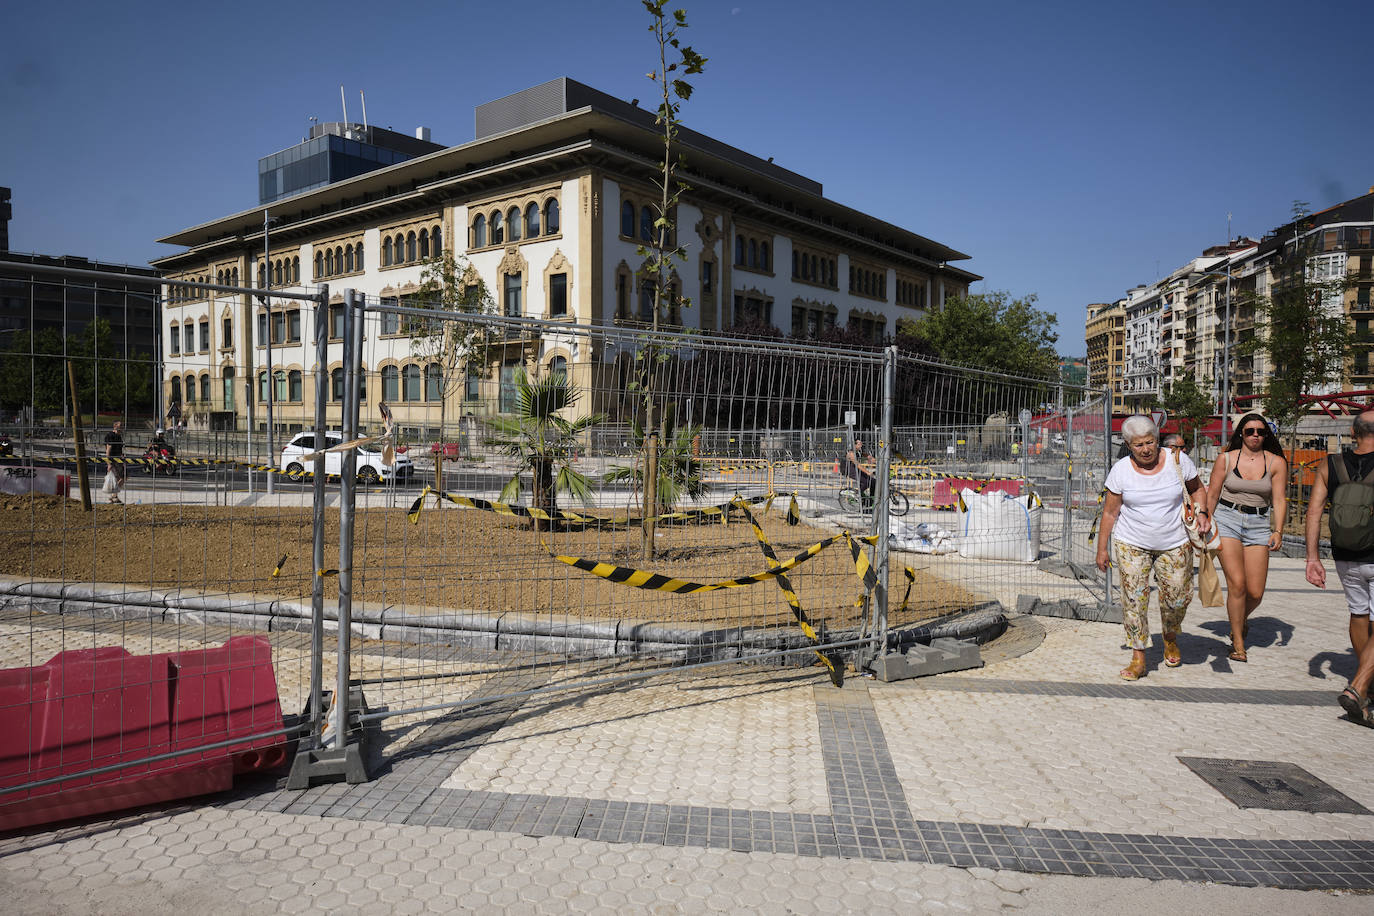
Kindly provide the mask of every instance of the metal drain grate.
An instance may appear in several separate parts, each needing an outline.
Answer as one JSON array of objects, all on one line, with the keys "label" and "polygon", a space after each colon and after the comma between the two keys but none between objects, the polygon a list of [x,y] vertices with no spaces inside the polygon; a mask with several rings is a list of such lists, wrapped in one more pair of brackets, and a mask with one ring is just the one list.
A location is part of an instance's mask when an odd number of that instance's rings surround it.
[{"label": "metal drain grate", "polygon": [[1280,762],[1184,757],[1176,758],[1238,807],[1274,810],[1286,810],[1316,813],[1343,813],[1367,815],[1374,813],[1296,765]]}]

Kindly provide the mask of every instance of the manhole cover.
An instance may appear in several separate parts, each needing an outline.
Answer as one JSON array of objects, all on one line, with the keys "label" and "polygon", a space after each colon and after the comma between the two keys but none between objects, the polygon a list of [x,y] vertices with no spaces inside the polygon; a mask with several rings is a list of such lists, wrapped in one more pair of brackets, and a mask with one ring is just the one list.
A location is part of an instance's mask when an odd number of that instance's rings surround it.
[{"label": "manhole cover", "polygon": [[1277,810],[1289,810],[1316,813],[1344,813],[1368,815],[1374,813],[1296,765],[1281,762],[1179,757],[1181,762],[1238,807]]}]

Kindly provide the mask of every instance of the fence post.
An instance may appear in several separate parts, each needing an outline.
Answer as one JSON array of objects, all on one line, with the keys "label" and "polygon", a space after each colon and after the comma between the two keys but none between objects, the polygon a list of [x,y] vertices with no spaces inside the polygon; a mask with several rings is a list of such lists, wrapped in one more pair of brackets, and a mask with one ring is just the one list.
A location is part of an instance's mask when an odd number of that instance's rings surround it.
[{"label": "fence post", "polygon": [[[1105,479],[1110,470],[1113,460],[1111,428],[1112,412],[1112,392],[1109,384],[1104,391],[1103,426],[1103,457],[1104,461],[1103,478],[1105,489]],[[1108,611],[1112,605],[1112,567],[1109,561],[1104,576],[1102,611]],[[1101,537],[1101,524],[1099,520],[1098,537]],[[1103,507],[1099,505],[1099,513]]]},{"label": "fence post", "polygon": [[876,472],[877,476],[872,531],[878,537],[873,550],[876,583],[872,597],[872,632],[874,641],[870,650],[873,658],[885,654],[888,644],[888,609],[889,541],[890,519],[889,506],[891,461],[893,428],[893,402],[898,348],[894,345],[885,348],[883,355],[883,388]]},{"label": "fence post", "polygon": [[[323,722],[322,696],[323,684],[324,582],[318,571],[325,567],[324,550],[326,467],[326,458],[321,452],[316,459],[313,484],[312,597],[310,721],[312,737],[306,746],[311,749],[318,748]],[[314,374],[315,384],[315,440],[317,450],[325,443],[328,370],[328,313],[329,291],[327,285],[321,287],[315,307],[315,336],[316,362]]]},{"label": "fence post", "polygon": [[1072,489],[1072,450],[1073,428],[1073,407],[1065,407],[1065,461],[1063,527],[1061,535],[1061,561],[1067,564],[1072,562],[1071,547],[1073,494]]}]

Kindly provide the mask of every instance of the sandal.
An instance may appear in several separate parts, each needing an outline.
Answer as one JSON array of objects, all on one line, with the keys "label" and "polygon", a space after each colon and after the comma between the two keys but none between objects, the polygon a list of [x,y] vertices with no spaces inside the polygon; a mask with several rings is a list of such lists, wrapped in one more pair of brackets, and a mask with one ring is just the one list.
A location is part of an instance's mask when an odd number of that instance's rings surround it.
[{"label": "sandal", "polygon": [[1366,697],[1361,697],[1352,687],[1348,686],[1338,695],[1338,702],[1351,720],[1359,724],[1374,727],[1374,717],[1371,717],[1370,706],[1370,700]]},{"label": "sandal", "polygon": [[1242,648],[1238,648],[1234,647],[1227,657],[1234,662],[1247,663],[1248,661],[1246,650]]},{"label": "sandal", "polygon": [[1179,667],[1182,664],[1180,651],[1177,645],[1176,640],[1165,637],[1163,642],[1164,648],[1164,662],[1166,666],[1173,668]]},{"label": "sandal", "polygon": [[1120,671],[1119,675],[1123,680],[1132,681],[1138,680],[1146,675],[1146,667],[1144,662],[1133,661],[1132,663]]}]

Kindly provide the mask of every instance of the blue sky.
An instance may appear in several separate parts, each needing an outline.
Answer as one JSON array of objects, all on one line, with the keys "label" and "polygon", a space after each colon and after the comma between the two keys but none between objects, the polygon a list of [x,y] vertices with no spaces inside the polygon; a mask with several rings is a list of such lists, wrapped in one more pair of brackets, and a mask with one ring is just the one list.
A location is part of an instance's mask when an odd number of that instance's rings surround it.
[{"label": "blue sky", "polygon": [[[1287,220],[1294,199],[1318,209],[1363,193],[1374,183],[1374,65],[1368,57],[1374,2],[1060,3],[966,2],[687,2],[690,42],[710,60],[683,115],[688,125],[823,183],[826,196],[967,252],[966,267],[988,278],[974,289],[1038,295],[1040,307],[1058,316],[1061,353],[1081,356],[1085,304],[1114,299],[1226,239],[1228,211],[1235,234],[1260,235]],[[4,13],[6,52],[0,60],[0,184],[13,188],[12,249],[141,264],[170,250],[154,238],[256,205],[256,161],[301,139],[311,118],[340,120],[339,84],[345,85],[350,118],[359,121],[358,91],[366,92],[369,122],[407,132],[426,124],[440,143],[472,140],[474,106],[558,76],[568,76],[624,98],[651,99],[655,52],[639,0],[583,2],[281,2],[203,9],[195,3],[75,1],[61,4],[16,4]]]}]

